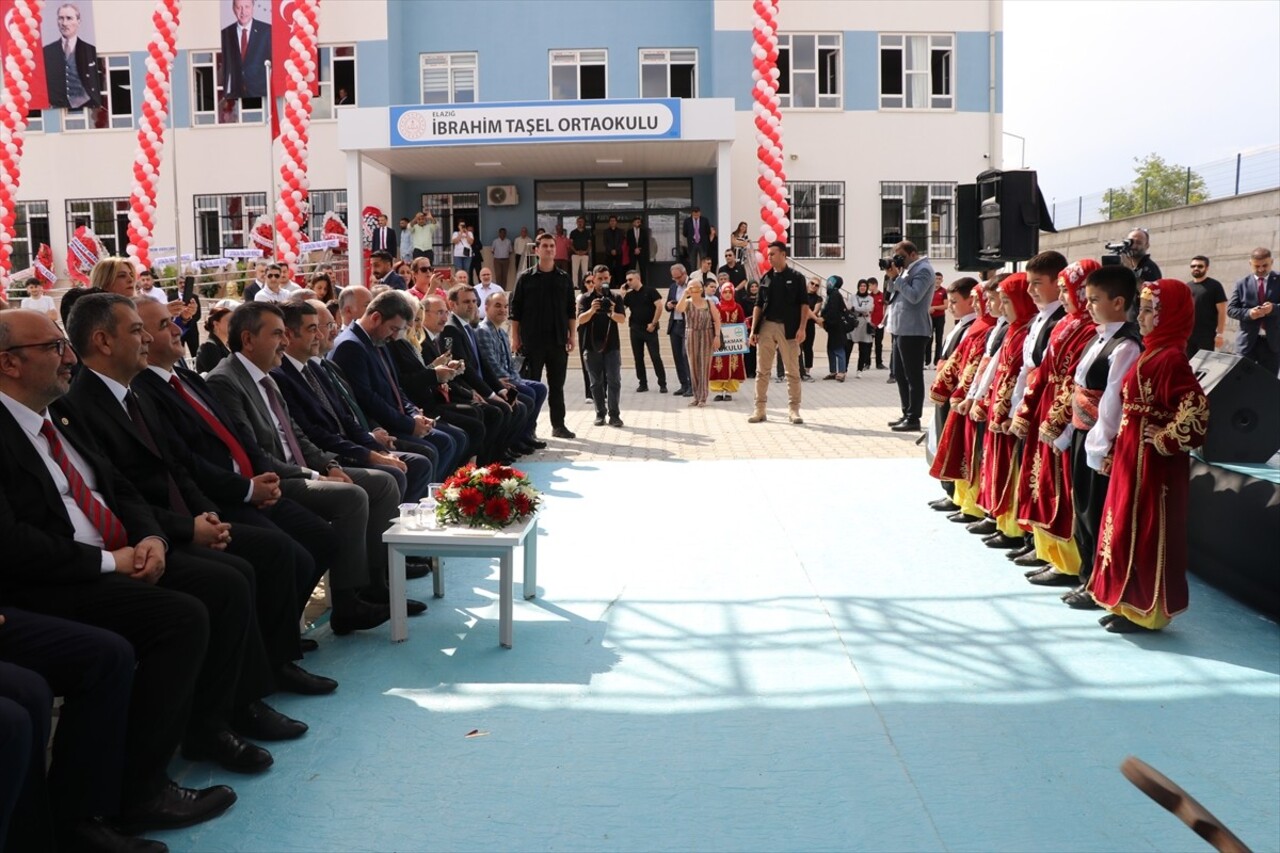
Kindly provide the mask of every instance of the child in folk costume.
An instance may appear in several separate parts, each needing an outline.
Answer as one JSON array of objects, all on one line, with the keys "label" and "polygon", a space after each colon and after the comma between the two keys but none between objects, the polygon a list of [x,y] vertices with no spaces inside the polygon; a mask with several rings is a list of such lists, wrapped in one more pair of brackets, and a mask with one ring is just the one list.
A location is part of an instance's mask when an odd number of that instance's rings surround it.
[{"label": "child in folk costume", "polygon": [[1008,318],[1004,316],[1004,299],[999,289],[999,283],[1010,274],[1001,274],[984,285],[983,294],[986,305],[986,313],[996,323],[988,333],[977,369],[963,400],[955,407],[958,414],[966,417],[961,477],[967,484],[971,503],[962,507],[960,513],[948,517],[950,521],[966,523],[966,530],[977,535],[989,535],[996,532],[995,520],[987,518],[977,502],[980,484],[982,450],[986,433],[985,413],[980,401],[984,400],[993,380],[998,362],[997,357],[1009,328]]},{"label": "child in folk costume", "polygon": [[1096,570],[1088,587],[1095,601],[1110,612],[1100,621],[1109,632],[1120,633],[1161,629],[1189,605],[1186,577],[1189,474],[1189,451],[1204,444],[1209,414],[1208,402],[1184,354],[1195,321],[1192,291],[1179,280],[1163,279],[1143,284],[1138,319],[1146,348],[1123,381],[1122,415],[1112,454],[1111,476],[1103,511]]},{"label": "child in folk costume", "polygon": [[1014,432],[1027,437],[1023,450],[1018,502],[1020,523],[1031,527],[1034,541],[1034,553],[1053,574],[1072,578],[1070,584],[1075,587],[1080,569],[1080,557],[1073,538],[1074,514],[1070,497],[1070,477],[1069,458],[1052,443],[1060,437],[1070,419],[1074,372],[1084,352],[1096,335],[1095,325],[1089,315],[1085,292],[1085,282],[1089,274],[1101,266],[1097,261],[1087,259],[1070,265],[1058,275],[1059,296],[1067,312],[1065,317],[1055,326],[1039,368],[1029,377],[1026,394],[1014,421]]},{"label": "child in folk costume", "polygon": [[937,409],[945,412],[942,428],[938,430],[937,447],[929,475],[955,485],[951,497],[930,503],[931,508],[959,513],[961,522],[982,519],[982,513],[976,502],[975,490],[967,475],[965,463],[969,456],[965,432],[972,432],[975,425],[957,407],[964,401],[969,388],[977,376],[987,337],[995,322],[987,311],[984,286],[966,277],[950,284],[948,296],[958,323],[961,313],[974,315],[962,337],[938,373],[930,390],[930,398]]},{"label": "child in folk costume", "polygon": [[[744,356],[739,354],[713,356],[709,376],[710,390],[716,392],[715,401],[730,401],[746,377]],[[742,304],[736,301],[735,286],[727,281],[720,285],[720,300],[716,308],[719,312],[722,324],[735,324],[746,323],[748,315]]]}]

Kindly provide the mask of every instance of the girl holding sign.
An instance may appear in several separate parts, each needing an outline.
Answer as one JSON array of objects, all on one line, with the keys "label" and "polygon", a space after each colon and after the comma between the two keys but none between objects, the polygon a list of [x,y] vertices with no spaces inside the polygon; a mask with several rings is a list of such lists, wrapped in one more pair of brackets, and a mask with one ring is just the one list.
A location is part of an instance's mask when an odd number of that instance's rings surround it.
[{"label": "girl holding sign", "polygon": [[[716,392],[715,401],[729,401],[738,390],[741,382],[746,378],[744,356],[738,352],[713,356],[710,368],[710,390]],[[746,320],[746,313],[742,304],[735,300],[735,290],[732,282],[725,282],[720,288],[719,317],[721,324],[743,324]]]}]

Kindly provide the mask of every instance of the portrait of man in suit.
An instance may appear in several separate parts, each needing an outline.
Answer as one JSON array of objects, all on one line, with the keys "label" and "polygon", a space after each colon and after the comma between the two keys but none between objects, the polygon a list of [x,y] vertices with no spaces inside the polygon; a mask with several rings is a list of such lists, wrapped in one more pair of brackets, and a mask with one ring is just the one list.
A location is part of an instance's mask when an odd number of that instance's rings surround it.
[{"label": "portrait of man in suit", "polygon": [[83,24],[81,9],[77,4],[65,3],[57,6],[55,18],[57,37],[46,43],[43,49],[47,90],[51,107],[69,109],[101,106],[101,79],[95,45],[86,40],[91,34]]},{"label": "portrait of man in suit", "polygon": [[267,96],[268,80],[265,63],[271,59],[271,23],[254,17],[254,0],[229,0],[233,20],[221,30],[222,69],[225,97],[235,99]]}]

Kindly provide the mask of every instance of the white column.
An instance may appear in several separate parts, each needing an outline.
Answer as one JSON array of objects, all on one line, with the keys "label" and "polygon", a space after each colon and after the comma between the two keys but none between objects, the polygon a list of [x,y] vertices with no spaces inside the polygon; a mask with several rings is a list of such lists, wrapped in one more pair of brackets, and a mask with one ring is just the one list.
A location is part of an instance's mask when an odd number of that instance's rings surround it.
[{"label": "white column", "polygon": [[[717,219],[720,224],[717,229],[719,247],[721,254],[731,246],[727,235],[732,233],[735,223],[732,217],[731,202],[731,148],[733,143],[729,141],[719,141],[717,145],[716,186],[716,205]],[[721,266],[721,258],[713,258],[714,268]]]},{"label": "white column", "polygon": [[362,168],[363,158],[359,150],[347,151],[347,182],[348,266],[348,284],[364,284],[363,277],[364,264],[363,253],[362,212],[363,208]]}]

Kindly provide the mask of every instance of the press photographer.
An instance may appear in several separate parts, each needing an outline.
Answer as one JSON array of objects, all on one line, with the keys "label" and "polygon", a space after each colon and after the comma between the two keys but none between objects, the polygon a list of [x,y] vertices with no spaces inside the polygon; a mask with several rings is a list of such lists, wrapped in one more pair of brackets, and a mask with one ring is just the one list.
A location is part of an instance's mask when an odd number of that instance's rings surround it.
[{"label": "press photographer", "polygon": [[918,432],[921,428],[921,418],[925,393],[924,366],[933,331],[930,310],[935,284],[935,273],[928,259],[919,253],[915,245],[909,241],[902,241],[896,245],[890,258],[881,258],[878,263],[887,276],[886,299],[892,307],[888,323],[888,330],[892,337],[893,359],[903,417],[888,424],[895,432]]},{"label": "press photographer", "polygon": [[579,332],[579,343],[585,356],[596,413],[595,425],[604,426],[607,412],[609,426],[622,428],[619,405],[621,378],[620,329],[626,319],[620,298],[616,298],[609,286],[610,280],[609,268],[604,265],[596,265],[593,276],[588,278],[588,291],[579,298],[577,324]]},{"label": "press photographer", "polygon": [[1139,228],[1130,232],[1124,241],[1108,243],[1104,246],[1111,255],[1103,258],[1103,264],[1119,263],[1133,270],[1139,282],[1159,280],[1162,276],[1160,268],[1150,256],[1150,235],[1146,229]]}]

